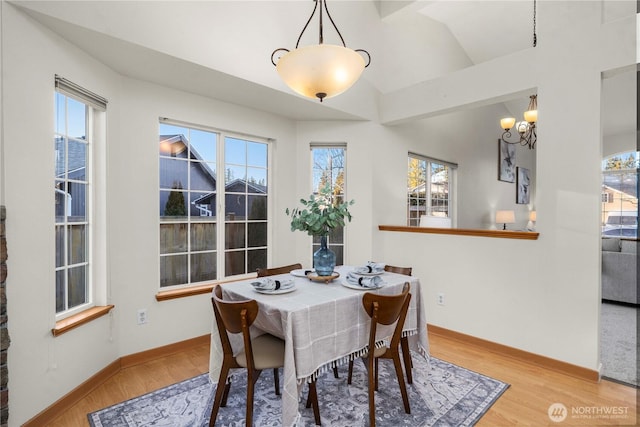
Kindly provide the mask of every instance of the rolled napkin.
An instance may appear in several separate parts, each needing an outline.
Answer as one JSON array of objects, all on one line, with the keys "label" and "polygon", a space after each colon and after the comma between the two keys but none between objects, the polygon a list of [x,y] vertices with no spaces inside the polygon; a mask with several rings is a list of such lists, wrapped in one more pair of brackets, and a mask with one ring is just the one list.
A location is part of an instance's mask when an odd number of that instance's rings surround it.
[{"label": "rolled napkin", "polygon": [[350,284],[360,286],[366,288],[376,289],[382,286],[384,283],[383,279],[379,276],[374,276],[366,277],[360,276],[351,272],[349,272],[346,277],[347,282]]},{"label": "rolled napkin", "polygon": [[380,273],[384,272],[385,264],[383,263],[377,263],[369,261],[366,265],[357,267],[353,270],[357,273],[364,274],[376,273]]},{"label": "rolled napkin", "polygon": [[294,280],[290,279],[281,279],[265,278],[261,278],[251,283],[256,290],[263,291],[275,291],[287,289],[294,287]]}]

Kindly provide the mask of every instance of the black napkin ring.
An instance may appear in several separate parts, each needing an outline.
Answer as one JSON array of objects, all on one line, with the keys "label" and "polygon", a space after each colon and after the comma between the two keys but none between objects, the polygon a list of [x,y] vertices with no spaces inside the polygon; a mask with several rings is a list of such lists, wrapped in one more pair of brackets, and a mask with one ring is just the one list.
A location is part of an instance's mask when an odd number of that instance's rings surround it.
[{"label": "black napkin ring", "polygon": [[279,280],[275,280],[275,290],[279,290],[281,285],[280,281]]},{"label": "black napkin ring", "polygon": [[373,271],[372,267],[369,265],[367,265],[368,271],[368,273],[372,273]]},{"label": "black napkin ring", "polygon": [[313,272],[312,270],[305,270],[304,273],[305,276]]},{"label": "black napkin ring", "polygon": [[359,277],[358,279],[358,283],[361,287],[363,285],[362,283],[363,277]]}]

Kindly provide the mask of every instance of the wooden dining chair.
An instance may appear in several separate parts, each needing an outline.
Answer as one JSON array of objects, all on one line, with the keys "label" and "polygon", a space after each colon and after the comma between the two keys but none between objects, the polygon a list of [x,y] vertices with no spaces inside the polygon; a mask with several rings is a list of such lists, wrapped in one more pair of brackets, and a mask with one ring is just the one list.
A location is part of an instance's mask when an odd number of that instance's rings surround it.
[{"label": "wooden dining chair", "polygon": [[[368,387],[369,397],[370,427],[375,427],[375,408],[374,391],[378,391],[378,359],[391,359],[393,362],[404,406],[405,412],[410,414],[410,407],[400,358],[399,349],[402,330],[407,313],[411,296],[409,292],[411,283],[405,282],[402,293],[395,295],[381,295],[368,292],[364,294],[362,304],[371,321],[368,345],[368,353],[362,357],[366,360],[368,375]],[[376,349],[376,342],[380,346],[380,341],[375,338],[378,325],[390,325],[396,323],[389,345],[385,345]],[[353,361],[349,362],[348,384],[351,384],[353,367]]]},{"label": "wooden dining chair", "polygon": [[263,277],[275,275],[288,273],[293,270],[302,268],[302,266],[299,262],[298,263],[285,266],[269,268],[259,268],[256,270],[257,274],[257,277]]},{"label": "wooden dining chair", "polygon": [[[227,380],[230,369],[247,368],[247,391],[246,426],[252,426],[254,387],[263,369],[273,369],[276,394],[280,396],[278,367],[284,367],[285,341],[266,333],[251,340],[249,330],[258,315],[259,307],[255,300],[235,301],[223,301],[221,286],[215,286],[212,304],[223,350],[223,361],[217,385],[209,426],[215,426],[217,415],[220,407],[226,407],[227,400],[231,385]],[[309,399],[313,406],[316,424],[320,424],[319,410],[317,400],[316,383],[312,382],[309,388]],[[237,334],[242,332],[243,340],[243,349],[235,356],[227,333]]]},{"label": "wooden dining chair", "polygon": [[[406,375],[408,384],[412,384],[412,369],[413,365],[409,348],[408,337],[401,337],[401,345],[405,370]],[[412,267],[402,267],[390,265],[385,265],[385,271],[404,275],[411,276],[412,272]]]}]

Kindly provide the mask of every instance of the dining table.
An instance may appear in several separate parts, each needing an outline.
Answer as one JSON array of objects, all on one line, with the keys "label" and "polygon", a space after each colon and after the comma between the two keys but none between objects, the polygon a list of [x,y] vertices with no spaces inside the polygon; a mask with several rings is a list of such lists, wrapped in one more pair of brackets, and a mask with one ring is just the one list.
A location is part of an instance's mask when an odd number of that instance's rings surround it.
[{"label": "dining table", "polygon": [[[345,277],[357,267],[351,266],[337,266],[334,275],[340,275],[329,282],[311,280],[299,271],[269,277],[280,282],[293,280],[293,286],[273,292],[258,291],[251,283],[263,279],[254,278],[221,284],[223,299],[233,301],[254,299],[259,303],[259,313],[251,328],[252,337],[268,333],[283,339],[285,343],[285,356],[282,381],[282,425],[287,427],[296,425],[300,418],[299,409],[300,394],[305,383],[314,380],[323,373],[366,354],[369,336],[370,319],[362,306],[362,296],[366,292],[388,295],[401,293],[405,282],[410,282],[411,299],[403,330],[413,354],[429,360],[429,348],[426,325],[426,315],[419,278],[385,271],[378,273],[383,285],[376,289],[355,285]],[[212,325],[209,371],[210,380],[214,385],[218,382],[223,353],[215,318]],[[241,334],[229,337],[235,352],[243,347]],[[380,329],[377,336],[383,339],[392,333],[393,325]]]}]

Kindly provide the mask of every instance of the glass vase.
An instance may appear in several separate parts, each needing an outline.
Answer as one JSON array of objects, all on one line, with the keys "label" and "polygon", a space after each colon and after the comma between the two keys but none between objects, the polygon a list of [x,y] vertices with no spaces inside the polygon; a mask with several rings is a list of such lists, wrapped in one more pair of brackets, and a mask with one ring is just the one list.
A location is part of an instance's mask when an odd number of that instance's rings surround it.
[{"label": "glass vase", "polygon": [[320,241],[320,248],[315,252],[313,256],[314,266],[316,272],[318,276],[328,276],[332,275],[335,267],[336,257],[335,253],[328,248],[327,243],[327,236],[321,236]]}]

